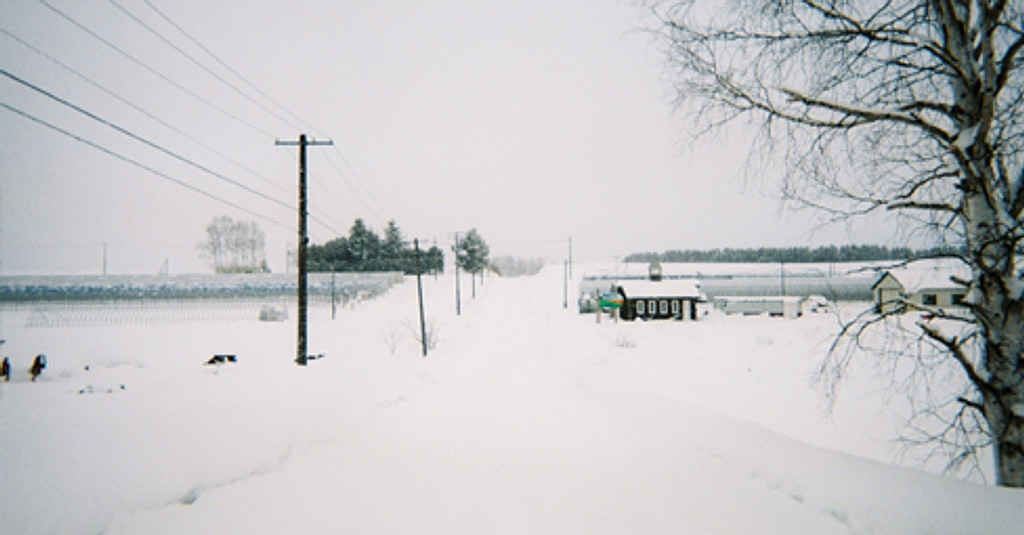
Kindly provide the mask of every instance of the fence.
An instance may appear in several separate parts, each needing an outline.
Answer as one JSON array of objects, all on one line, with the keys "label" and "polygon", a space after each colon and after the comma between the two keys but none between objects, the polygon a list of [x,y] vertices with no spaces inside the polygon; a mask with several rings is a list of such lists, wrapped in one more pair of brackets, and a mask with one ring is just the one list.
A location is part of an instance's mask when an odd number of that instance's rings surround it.
[{"label": "fence", "polygon": [[[0,277],[0,310],[25,313],[25,327],[67,327],[109,325],[138,325],[257,320],[264,305],[284,308],[295,302],[297,283],[291,275],[231,275],[162,277]],[[308,288],[310,306],[327,306],[333,301],[342,304],[378,297],[404,278],[400,272],[368,273],[310,274]]]}]

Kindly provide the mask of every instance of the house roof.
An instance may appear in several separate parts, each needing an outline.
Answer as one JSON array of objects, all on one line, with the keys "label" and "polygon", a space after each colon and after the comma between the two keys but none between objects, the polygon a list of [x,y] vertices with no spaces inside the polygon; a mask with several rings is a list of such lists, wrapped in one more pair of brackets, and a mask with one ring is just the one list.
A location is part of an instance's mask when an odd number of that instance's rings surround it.
[{"label": "house roof", "polygon": [[871,288],[877,287],[889,275],[903,286],[905,293],[915,293],[927,290],[964,290],[963,286],[954,282],[951,277],[970,279],[970,271],[963,263],[949,259],[935,259],[912,262],[906,266],[890,269],[882,272]]},{"label": "house roof", "polygon": [[620,285],[628,298],[653,297],[673,297],[699,299],[703,297],[698,281],[690,279],[668,279],[660,281],[640,280],[631,280],[621,281]]}]

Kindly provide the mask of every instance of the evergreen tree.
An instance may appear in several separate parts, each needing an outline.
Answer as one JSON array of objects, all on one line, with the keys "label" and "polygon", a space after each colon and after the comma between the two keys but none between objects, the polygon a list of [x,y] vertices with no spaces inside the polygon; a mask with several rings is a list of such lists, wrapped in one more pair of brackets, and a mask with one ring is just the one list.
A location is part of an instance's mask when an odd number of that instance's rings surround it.
[{"label": "evergreen tree", "polygon": [[384,240],[382,244],[383,269],[393,271],[413,272],[414,268],[409,261],[408,249],[401,234],[401,232],[394,220],[388,222],[384,235]]},{"label": "evergreen tree", "polygon": [[488,264],[489,248],[477,231],[474,228],[467,233],[464,239],[460,241],[456,259],[460,268],[474,275],[473,279],[473,294],[475,298],[475,276],[483,273]]},{"label": "evergreen tree", "polygon": [[427,270],[437,273],[444,273],[444,255],[441,249],[434,245],[425,253],[425,265]]},{"label": "evergreen tree", "polygon": [[365,224],[362,219],[356,219],[351,229],[347,243],[348,253],[353,261],[352,269],[356,271],[376,271],[381,269],[380,261],[381,255],[381,242],[379,237],[369,228]]}]

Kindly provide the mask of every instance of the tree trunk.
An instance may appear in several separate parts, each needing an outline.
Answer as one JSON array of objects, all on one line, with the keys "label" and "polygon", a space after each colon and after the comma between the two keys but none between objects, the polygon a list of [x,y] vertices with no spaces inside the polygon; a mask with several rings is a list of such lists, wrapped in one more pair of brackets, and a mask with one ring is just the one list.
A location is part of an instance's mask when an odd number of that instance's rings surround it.
[{"label": "tree trunk", "polygon": [[[977,385],[984,401],[983,412],[992,436],[997,484],[1008,487],[1024,488],[1024,365],[1024,304],[1021,300],[1020,283],[1014,273],[1013,263],[1005,256],[994,265],[988,263],[996,259],[982,252],[974,254],[975,283],[981,294],[980,302],[975,305],[975,314],[985,339],[980,364],[985,376],[984,381]],[[989,242],[987,249],[1000,248]]]},{"label": "tree trunk", "polygon": [[[1024,333],[1024,297],[1016,263],[1019,234],[1014,194],[1009,194],[1011,180],[997,164],[996,152],[990,139],[995,120],[999,82],[1000,58],[996,57],[994,36],[999,18],[987,12],[971,21],[970,13],[936,0],[932,5],[941,22],[944,45],[960,75],[950,77],[955,108],[963,113],[954,116],[957,135],[951,142],[950,150],[961,170],[962,212],[968,257],[972,270],[972,303],[979,330],[984,340],[978,365],[980,374],[972,378],[983,399],[982,409],[992,437],[997,484],[1008,487],[1024,487]],[[972,43],[972,34],[985,36]]]},{"label": "tree trunk", "polygon": [[983,142],[979,140],[966,151],[974,156],[967,167],[968,178],[963,181],[966,236],[969,258],[973,273],[972,286],[976,296],[971,300],[980,333],[985,338],[978,364],[980,373],[978,377],[972,378],[983,399],[983,413],[992,437],[997,485],[1009,487],[1024,487],[1024,357],[1024,286],[1018,275],[1015,259],[1017,243],[1015,225],[1007,225],[1014,220],[1005,216],[1012,210],[984,193],[993,189],[998,180]]},{"label": "tree trunk", "polygon": [[984,412],[992,432],[997,483],[999,486],[1020,488],[1024,487],[1024,399],[1018,382],[1017,386],[997,390],[985,396]]}]

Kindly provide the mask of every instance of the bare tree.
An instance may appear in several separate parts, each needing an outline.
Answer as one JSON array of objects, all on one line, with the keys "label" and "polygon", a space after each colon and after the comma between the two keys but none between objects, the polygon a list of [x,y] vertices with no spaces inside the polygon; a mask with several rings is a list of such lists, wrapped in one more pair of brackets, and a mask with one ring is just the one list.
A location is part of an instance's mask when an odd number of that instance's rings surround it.
[{"label": "bare tree", "polygon": [[210,260],[214,268],[215,272],[220,272],[227,264],[227,259],[229,255],[231,230],[234,224],[233,220],[227,216],[215,217],[206,227],[206,240],[198,244],[201,253]]},{"label": "bare tree", "polygon": [[206,240],[197,245],[203,255],[210,259],[216,273],[268,272],[265,256],[265,235],[256,222],[236,222],[226,215],[214,218],[206,227]]},{"label": "bare tree", "polygon": [[[971,315],[966,320],[928,309],[932,321],[920,320],[912,326],[920,341],[909,348],[888,347],[898,355],[917,355],[915,379],[933,380],[937,363],[953,366],[964,380],[965,392],[948,392],[943,406],[955,405],[945,431],[928,435],[934,441],[954,440],[964,456],[973,452],[977,430],[991,442],[998,485],[1024,488],[1024,282],[1018,260],[1024,237],[1024,144],[1022,54],[1024,47],[1022,4],[1005,0],[768,0],[707,1],[675,0],[650,3],[667,50],[681,108],[693,112],[700,132],[720,131],[727,124],[744,119],[760,127],[756,153],[780,164],[784,196],[822,209],[834,219],[881,213],[896,214],[913,229],[962,247],[961,260],[971,275],[955,281],[964,286]],[[885,317],[865,315],[849,322],[843,332],[854,340],[847,347],[860,348],[870,326],[887,324]],[[826,382],[840,379],[850,356],[836,346],[822,369]]]}]

